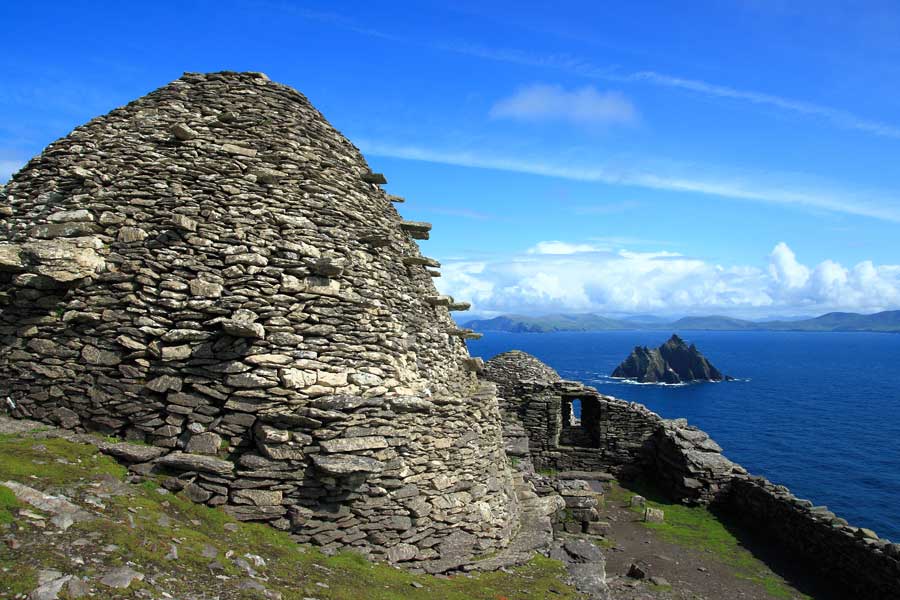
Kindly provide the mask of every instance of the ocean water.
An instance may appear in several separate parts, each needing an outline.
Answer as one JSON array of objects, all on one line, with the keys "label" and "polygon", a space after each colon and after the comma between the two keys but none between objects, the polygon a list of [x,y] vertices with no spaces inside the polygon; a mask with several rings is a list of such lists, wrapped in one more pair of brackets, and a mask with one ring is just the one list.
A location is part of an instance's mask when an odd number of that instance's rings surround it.
[{"label": "ocean water", "polygon": [[775,483],[786,485],[798,496],[828,507],[854,525],[871,528],[881,536],[900,542],[900,334],[776,332],[722,332],[690,331],[678,332],[685,340],[695,343],[716,367],[739,381],[678,386],[636,385],[607,377],[636,345],[659,346],[673,332],[629,331],[624,332],[522,334],[510,333],[488,333],[480,340],[469,342],[470,353],[486,359],[510,349],[526,350],[557,370],[564,378],[581,381],[609,395],[644,404],[665,418],[683,417],[708,433],[724,448],[725,456]]}]

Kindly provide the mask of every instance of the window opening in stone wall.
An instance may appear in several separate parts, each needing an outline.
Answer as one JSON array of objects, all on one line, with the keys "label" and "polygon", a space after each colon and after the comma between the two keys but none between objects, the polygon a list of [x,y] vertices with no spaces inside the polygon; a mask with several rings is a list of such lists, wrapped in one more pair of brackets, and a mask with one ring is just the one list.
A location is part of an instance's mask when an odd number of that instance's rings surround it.
[{"label": "window opening in stone wall", "polygon": [[599,405],[596,398],[563,397],[561,404],[561,413],[562,428],[560,436],[560,445],[595,448],[599,447],[597,422],[599,418]]}]

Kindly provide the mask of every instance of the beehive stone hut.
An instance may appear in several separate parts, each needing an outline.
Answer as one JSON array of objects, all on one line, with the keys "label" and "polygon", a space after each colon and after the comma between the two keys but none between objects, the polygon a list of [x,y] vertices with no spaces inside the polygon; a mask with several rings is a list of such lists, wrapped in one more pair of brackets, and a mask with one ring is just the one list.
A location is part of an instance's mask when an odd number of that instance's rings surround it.
[{"label": "beehive stone hut", "polygon": [[199,502],[221,506],[240,519],[264,521],[326,548],[357,547],[377,558],[451,567],[466,557],[505,545],[515,528],[517,507],[503,450],[495,387],[478,382],[479,361],[471,358],[448,311],[466,307],[438,294],[431,280],[440,264],[421,255],[415,239],[427,239],[429,224],[402,221],[380,175],[371,173],[362,155],[300,93],[257,73],[190,74],[76,129],[29,162],[4,188],[0,208],[0,391],[7,411],[74,429],[94,430],[162,448],[154,467],[170,471],[170,484]]}]

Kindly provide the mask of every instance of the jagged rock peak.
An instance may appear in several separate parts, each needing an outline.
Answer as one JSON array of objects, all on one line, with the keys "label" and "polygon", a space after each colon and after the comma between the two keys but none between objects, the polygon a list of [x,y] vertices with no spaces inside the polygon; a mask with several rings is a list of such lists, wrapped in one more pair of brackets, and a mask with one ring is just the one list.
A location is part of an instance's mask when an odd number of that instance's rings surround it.
[{"label": "jagged rock peak", "polygon": [[732,377],[725,376],[707,360],[694,344],[689,345],[677,335],[673,334],[670,339],[656,349],[638,346],[631,353],[612,373],[612,377],[630,379],[645,383],[678,383],[696,381],[717,381],[730,380]]}]

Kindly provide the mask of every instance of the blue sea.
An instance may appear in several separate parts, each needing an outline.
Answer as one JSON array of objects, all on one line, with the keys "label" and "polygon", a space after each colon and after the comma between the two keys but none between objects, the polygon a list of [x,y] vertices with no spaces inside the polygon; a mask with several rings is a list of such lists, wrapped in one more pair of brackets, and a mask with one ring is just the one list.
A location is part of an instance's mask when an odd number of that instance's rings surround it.
[{"label": "blue sea", "polygon": [[673,332],[629,331],[617,332],[524,334],[487,332],[481,340],[469,342],[470,353],[488,359],[497,354],[515,348],[534,355],[557,370],[565,378],[580,381],[619,398],[642,403],[665,418],[684,417],[711,435],[724,448],[726,456],[752,472],[789,487],[796,495],[828,507],[854,525],[871,528],[881,536],[900,542],[900,335],[869,333],[753,332],[686,331],[677,333],[697,346],[715,366],[738,381],[677,386],[641,385],[614,380],[608,376],[636,345],[660,346]]}]

